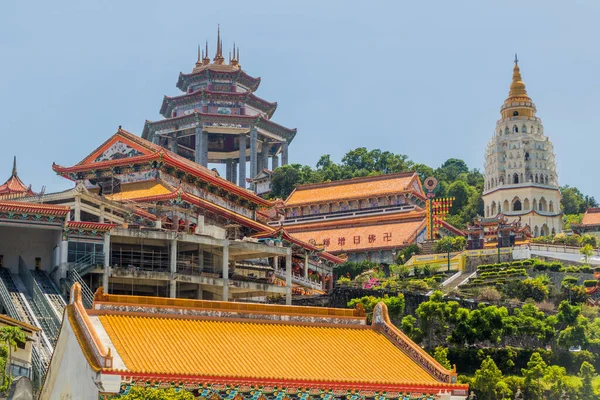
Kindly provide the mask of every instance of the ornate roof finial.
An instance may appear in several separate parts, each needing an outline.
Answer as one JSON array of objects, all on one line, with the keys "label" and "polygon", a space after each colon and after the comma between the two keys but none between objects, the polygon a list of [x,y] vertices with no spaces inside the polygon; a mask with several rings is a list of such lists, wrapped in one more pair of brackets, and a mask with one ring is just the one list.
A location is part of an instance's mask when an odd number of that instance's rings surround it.
[{"label": "ornate roof finial", "polygon": [[17,163],[16,156],[14,156],[13,164],[12,175],[14,177],[18,176],[17,175]]},{"label": "ornate roof finial", "polygon": [[197,63],[200,63],[201,61],[201,52],[200,45],[198,45],[197,54]]},{"label": "ornate roof finial", "polygon": [[233,57],[230,61],[230,64],[236,66],[239,64],[236,52],[236,46],[234,41],[233,45],[233,49],[232,56]]},{"label": "ornate roof finial", "polygon": [[523,83],[518,62],[517,54],[515,52],[515,65],[513,69],[513,75],[509,93],[509,98],[518,97],[528,97],[524,82]]},{"label": "ornate roof finial", "polygon": [[222,64],[224,60],[222,53],[222,41],[220,35],[220,23],[218,27],[217,48],[214,60],[215,64]]}]

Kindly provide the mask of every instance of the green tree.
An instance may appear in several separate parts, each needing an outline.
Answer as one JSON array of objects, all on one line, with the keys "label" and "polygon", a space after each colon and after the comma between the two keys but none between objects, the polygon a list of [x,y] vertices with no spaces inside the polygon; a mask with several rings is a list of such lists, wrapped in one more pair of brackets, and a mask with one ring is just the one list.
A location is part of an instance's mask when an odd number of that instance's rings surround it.
[{"label": "green tree", "polygon": [[588,262],[589,257],[591,257],[594,253],[594,249],[591,244],[585,244],[585,245],[581,247],[580,252],[584,257],[585,258],[585,262]]},{"label": "green tree", "polygon": [[8,350],[8,361],[6,367],[6,375],[10,380],[12,377],[12,352],[17,350],[18,343],[25,343],[26,339],[24,332],[19,327],[13,326],[5,326],[0,329],[0,340],[5,343]]},{"label": "green tree", "polygon": [[434,353],[434,359],[441,365],[445,368],[449,370],[452,369],[451,363],[450,362],[448,358],[448,349],[441,346],[439,346],[435,348]]},{"label": "green tree", "polygon": [[592,400],[598,398],[594,391],[593,384],[593,380],[596,374],[596,372],[592,364],[591,364],[584,360],[580,368],[579,376],[582,381],[581,391],[580,396],[581,400]]},{"label": "green tree", "polygon": [[491,357],[487,356],[483,361],[480,368],[475,372],[475,376],[472,382],[472,387],[480,400],[491,400],[504,399],[507,394],[498,392],[506,392],[507,386],[501,384],[503,381],[503,375]]},{"label": "green tree", "polygon": [[579,214],[584,213],[587,208],[593,207],[597,207],[598,204],[594,198],[589,196],[585,196],[576,188],[567,185],[560,187],[561,197],[561,205],[565,214]]},{"label": "green tree", "polygon": [[407,335],[416,343],[419,344],[423,339],[423,333],[421,329],[417,325],[417,321],[415,317],[411,315],[406,315],[401,322],[401,330]]},{"label": "green tree", "polygon": [[455,180],[460,174],[470,172],[465,162],[462,160],[452,158],[445,161],[436,171],[436,176],[438,176],[447,182],[451,182]]},{"label": "green tree", "polygon": [[453,205],[450,209],[450,214],[455,215],[460,214],[467,205],[471,197],[471,196],[475,194],[475,189],[468,184],[464,181],[460,180],[456,180],[449,185],[447,192],[447,196],[454,198]]},{"label": "green tree", "polygon": [[130,390],[129,393],[118,397],[119,400],[194,400],[193,394],[184,390],[178,391],[172,388],[168,389],[143,388],[133,386]]},{"label": "green tree", "polygon": [[522,374],[524,378],[525,388],[525,398],[537,399],[541,399],[544,388],[544,383],[543,379],[546,372],[547,365],[538,352],[534,352],[527,364],[527,368],[522,370]]}]

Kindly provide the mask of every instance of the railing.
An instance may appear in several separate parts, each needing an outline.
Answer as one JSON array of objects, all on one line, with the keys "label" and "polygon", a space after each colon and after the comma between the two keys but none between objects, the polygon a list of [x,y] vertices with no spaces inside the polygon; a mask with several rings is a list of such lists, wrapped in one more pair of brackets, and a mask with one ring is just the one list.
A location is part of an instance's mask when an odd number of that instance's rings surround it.
[{"label": "railing", "polygon": [[74,262],[69,263],[69,270],[73,270],[77,271],[79,275],[84,275],[92,269],[96,268],[99,265],[103,265],[104,261],[104,254],[98,253],[88,253]]},{"label": "railing", "polygon": [[9,316],[17,320],[22,320],[22,317],[17,310],[13,303],[12,298],[9,291],[6,286],[3,280],[0,279],[0,299],[1,299],[5,309]]},{"label": "railing", "polygon": [[[569,246],[561,245],[543,244],[531,243],[529,246],[532,251],[544,251],[562,253],[576,254],[580,254],[580,247]],[[593,255],[600,256],[600,249],[593,249]]]},{"label": "railing", "polygon": [[27,289],[32,296],[32,300],[31,307],[37,319],[44,331],[53,344],[57,337],[60,329],[60,323],[52,306],[44,295],[42,291],[25,264],[21,257],[19,259],[19,275],[23,281]]},{"label": "railing", "polygon": [[39,286],[47,300],[52,305],[56,315],[59,320],[62,320],[64,310],[66,303],[59,290],[44,271],[34,270],[32,273],[34,279]]},{"label": "railing", "polygon": [[[317,282],[313,281],[308,278],[295,275],[292,274],[292,282],[304,286],[309,287],[313,289],[319,290],[323,290],[322,282]],[[275,275],[281,278],[286,279],[286,270],[277,269],[275,271]]]},{"label": "railing", "polygon": [[93,300],[94,296],[91,290],[76,270],[72,269],[74,270],[69,271],[69,278],[74,282],[78,282],[81,286],[82,300],[84,307],[90,309],[92,308]]}]

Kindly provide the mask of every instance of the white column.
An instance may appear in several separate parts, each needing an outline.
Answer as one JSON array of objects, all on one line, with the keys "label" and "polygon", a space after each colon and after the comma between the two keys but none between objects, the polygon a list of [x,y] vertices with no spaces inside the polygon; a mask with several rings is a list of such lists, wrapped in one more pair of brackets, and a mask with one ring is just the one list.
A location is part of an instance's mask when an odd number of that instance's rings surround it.
[{"label": "white column", "polygon": [[247,187],[246,186],[246,159],[247,161],[246,154],[246,134],[241,134],[239,137],[239,174],[238,185],[243,188]]},{"label": "white column", "polygon": [[170,298],[176,298],[177,293],[177,280],[176,282],[175,277],[177,270],[177,239],[172,239],[170,245],[170,285]]},{"label": "white column", "polygon": [[55,280],[58,284],[61,281],[59,280],[67,277],[68,261],[68,243],[66,235],[64,235],[59,245],[59,268],[58,273]]},{"label": "white column", "polygon": [[309,261],[309,257],[308,253],[305,254],[304,267],[304,278],[308,279]]},{"label": "white column", "polygon": [[102,282],[103,282],[104,293],[109,293],[109,287],[110,265],[110,233],[106,232],[104,235],[104,242],[103,247],[104,261],[103,278]]},{"label": "white column", "polygon": [[291,305],[292,303],[292,258],[291,249],[288,249],[288,254],[286,254],[286,305]]},{"label": "white column", "polygon": [[79,196],[77,194],[75,198],[74,213],[74,221],[80,221],[81,215],[81,200]]},{"label": "white column", "polygon": [[272,157],[272,166],[271,170],[275,171],[274,170],[279,167],[279,156],[277,154],[273,154]]},{"label": "white column", "polygon": [[105,207],[104,205],[100,205],[100,212],[99,221],[100,223],[104,223],[105,221]]},{"label": "white column", "polygon": [[229,297],[228,289],[229,281],[229,255],[228,242],[226,239],[223,243],[222,271],[223,284],[222,293],[222,301],[228,301]]}]

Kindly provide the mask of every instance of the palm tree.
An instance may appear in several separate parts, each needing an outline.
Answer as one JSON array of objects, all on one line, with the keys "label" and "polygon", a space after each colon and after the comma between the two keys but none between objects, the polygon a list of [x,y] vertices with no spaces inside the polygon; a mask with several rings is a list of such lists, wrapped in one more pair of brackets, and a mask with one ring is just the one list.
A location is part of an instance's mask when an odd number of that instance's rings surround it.
[{"label": "palm tree", "polygon": [[11,365],[12,367],[12,352],[17,350],[18,343],[25,343],[26,339],[24,334],[20,327],[13,326],[5,326],[0,329],[0,340],[5,343],[8,349],[8,361],[6,365],[6,376],[12,379]]}]

